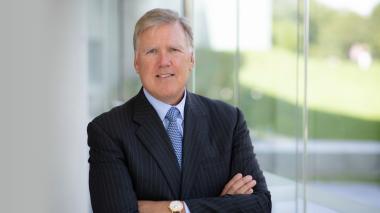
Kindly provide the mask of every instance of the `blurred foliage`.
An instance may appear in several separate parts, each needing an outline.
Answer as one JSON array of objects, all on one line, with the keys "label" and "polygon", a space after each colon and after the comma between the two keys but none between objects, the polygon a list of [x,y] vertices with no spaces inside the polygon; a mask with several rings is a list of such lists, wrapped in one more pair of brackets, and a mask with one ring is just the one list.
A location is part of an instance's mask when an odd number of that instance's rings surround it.
[{"label": "blurred foliage", "polygon": [[273,22],[272,29],[273,35],[272,39],[273,41],[273,45],[276,46],[291,50],[295,52],[297,51],[297,25],[298,21],[297,2],[296,0],[273,0]]},{"label": "blurred foliage", "polygon": [[273,43],[277,46],[279,46],[292,51],[295,52],[297,51],[297,27],[294,22],[287,19],[283,19],[276,22],[273,27]]},{"label": "blurred foliage", "polygon": [[368,21],[363,17],[351,12],[342,12],[329,9],[324,6],[314,3],[311,9],[311,22],[314,23],[310,25],[311,29],[315,33],[315,40],[311,40],[310,45],[311,54],[317,56],[337,56],[343,58],[348,57],[348,53],[351,46],[356,43],[368,43],[368,35],[369,31],[368,25]]},{"label": "blurred foliage", "polygon": [[[380,20],[380,4],[375,7],[370,16],[365,17],[352,12],[332,9],[313,0],[310,3],[310,53],[314,56],[330,57],[329,56],[344,58],[348,58],[348,52],[351,46],[358,43],[368,45],[372,55],[376,58],[380,59],[380,30],[379,26]],[[303,16],[302,9],[297,13],[297,1],[287,0],[274,0],[273,18],[273,41],[275,46],[281,47],[293,51],[297,50],[297,14],[301,16],[300,21],[303,20]],[[298,29],[302,31],[302,25],[300,24]]]},{"label": "blurred foliage", "polygon": [[369,27],[371,30],[370,34],[367,36],[369,36],[369,40],[371,45],[370,48],[376,58],[380,58],[380,14],[380,4],[378,4],[374,9],[372,12],[369,22]]},{"label": "blurred foliage", "polygon": [[219,99],[232,104],[233,102],[232,96],[230,97],[226,97],[221,94],[222,89],[227,89],[233,92],[234,84],[234,71],[233,73],[235,60],[234,52],[216,52],[206,48],[196,49],[196,91],[198,94],[202,94],[212,98]]}]

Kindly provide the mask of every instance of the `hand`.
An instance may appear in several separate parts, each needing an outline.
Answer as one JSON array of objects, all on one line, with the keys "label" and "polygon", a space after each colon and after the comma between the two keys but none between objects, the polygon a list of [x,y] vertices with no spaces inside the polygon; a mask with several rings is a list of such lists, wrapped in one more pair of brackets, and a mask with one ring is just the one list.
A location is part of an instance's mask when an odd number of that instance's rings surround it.
[{"label": "hand", "polygon": [[[139,200],[138,203],[138,209],[140,213],[158,213],[167,212],[169,213],[170,211],[168,207],[169,207],[170,201],[151,201]],[[183,210],[181,212],[185,213],[185,208],[183,208]]]},{"label": "hand", "polygon": [[256,181],[252,179],[252,176],[248,175],[243,177],[241,173],[238,173],[226,184],[221,194],[219,195],[222,196],[228,194],[232,195],[241,194],[251,194],[253,193],[253,189],[252,188],[256,185]]},{"label": "hand", "polygon": [[144,201],[146,200],[140,201],[139,199],[138,204],[138,209],[140,213],[156,213],[169,212],[169,211],[168,207],[170,202],[168,201]]}]

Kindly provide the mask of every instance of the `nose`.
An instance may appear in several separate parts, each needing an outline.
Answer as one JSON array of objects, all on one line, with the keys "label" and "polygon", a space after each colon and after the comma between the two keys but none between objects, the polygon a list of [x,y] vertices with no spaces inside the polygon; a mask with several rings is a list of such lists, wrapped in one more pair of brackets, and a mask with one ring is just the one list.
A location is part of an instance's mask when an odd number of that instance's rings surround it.
[{"label": "nose", "polygon": [[171,58],[169,54],[166,52],[161,52],[159,56],[159,63],[160,67],[166,67],[170,66],[172,62],[171,63]]}]

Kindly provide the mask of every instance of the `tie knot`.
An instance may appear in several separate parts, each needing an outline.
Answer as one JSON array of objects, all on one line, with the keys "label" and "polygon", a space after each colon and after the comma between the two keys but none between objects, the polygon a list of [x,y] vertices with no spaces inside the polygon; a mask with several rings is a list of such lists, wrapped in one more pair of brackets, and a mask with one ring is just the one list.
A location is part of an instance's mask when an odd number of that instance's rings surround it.
[{"label": "tie knot", "polygon": [[179,110],[175,107],[171,107],[167,113],[165,117],[170,121],[168,122],[175,122],[178,117],[180,113]]}]

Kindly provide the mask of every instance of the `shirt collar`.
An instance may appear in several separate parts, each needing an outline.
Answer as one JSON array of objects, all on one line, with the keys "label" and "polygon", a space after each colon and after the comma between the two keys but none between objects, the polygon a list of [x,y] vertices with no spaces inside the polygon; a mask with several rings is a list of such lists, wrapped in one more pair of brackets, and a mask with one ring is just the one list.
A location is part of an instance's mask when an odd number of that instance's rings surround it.
[{"label": "shirt collar", "polygon": [[[168,111],[172,106],[161,101],[152,96],[144,87],[143,89],[144,95],[145,95],[149,103],[151,104],[158,114],[161,120],[163,122]],[[178,104],[173,107],[175,107],[180,111],[181,119],[184,119],[184,108],[186,100],[186,95],[187,93],[185,88],[185,92],[184,95],[182,99]]]}]

